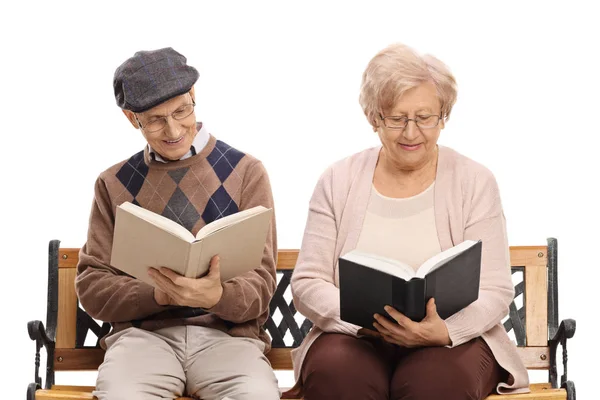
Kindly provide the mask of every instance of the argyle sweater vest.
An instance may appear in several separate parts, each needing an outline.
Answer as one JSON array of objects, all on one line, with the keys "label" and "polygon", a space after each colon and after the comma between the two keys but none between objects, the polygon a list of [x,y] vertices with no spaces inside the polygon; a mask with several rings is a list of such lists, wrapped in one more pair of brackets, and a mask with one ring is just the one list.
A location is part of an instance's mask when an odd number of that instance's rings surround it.
[{"label": "argyle sweater vest", "polygon": [[185,160],[163,163],[151,159],[146,149],[104,171],[96,181],[94,199],[90,216],[87,241],[80,251],[76,282],[77,295],[83,308],[92,317],[112,324],[112,333],[131,326],[151,330],[178,325],[199,325],[221,330],[235,336],[255,338],[265,342],[267,352],[270,347],[270,339],[262,327],[269,316],[269,303],[276,287],[275,269],[277,248],[275,218],[272,222],[265,246],[261,264],[254,270],[224,283],[222,299],[209,310],[185,307],[161,306],[155,302],[152,286],[128,276],[110,265],[115,213],[118,205],[128,201],[162,215],[182,225],[195,235],[206,224],[241,210],[260,205],[273,208],[273,201],[269,178],[261,162],[252,156],[241,152],[211,136],[205,148],[199,153]]}]

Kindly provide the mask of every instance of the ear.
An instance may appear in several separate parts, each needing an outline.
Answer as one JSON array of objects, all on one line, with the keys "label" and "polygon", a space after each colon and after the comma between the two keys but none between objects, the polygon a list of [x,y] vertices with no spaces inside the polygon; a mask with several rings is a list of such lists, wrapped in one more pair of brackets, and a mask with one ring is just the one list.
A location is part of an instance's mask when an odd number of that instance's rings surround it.
[{"label": "ear", "polygon": [[446,127],[445,126],[446,117],[442,117],[444,118],[441,118],[439,124],[440,126],[440,130],[442,130]]},{"label": "ear", "polygon": [[195,86],[192,86],[189,92],[190,95],[193,101],[195,102]]},{"label": "ear", "polygon": [[376,115],[373,115],[371,121],[370,121],[374,132],[378,132],[378,131],[383,123],[383,121],[381,118],[381,113],[378,112]]},{"label": "ear", "polygon": [[380,125],[382,121],[375,118],[371,121],[371,125],[374,132],[378,132],[381,126]]},{"label": "ear", "polygon": [[128,110],[122,110],[122,111],[127,118],[135,129],[140,129],[140,127],[134,113],[132,111]]}]

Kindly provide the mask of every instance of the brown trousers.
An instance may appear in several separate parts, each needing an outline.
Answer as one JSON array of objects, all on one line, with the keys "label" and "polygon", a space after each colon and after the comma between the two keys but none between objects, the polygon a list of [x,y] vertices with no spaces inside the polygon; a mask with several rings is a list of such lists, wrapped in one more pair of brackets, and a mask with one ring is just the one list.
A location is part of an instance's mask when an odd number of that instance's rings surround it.
[{"label": "brown trousers", "polygon": [[327,333],[321,335],[312,345],[304,361],[301,373],[305,400],[325,400],[329,399],[352,400],[401,400],[452,400],[483,399],[494,391],[497,383],[506,378],[506,371],[499,366],[486,343],[480,337],[455,348],[435,347],[412,349],[401,348],[377,339],[356,338],[343,334]]}]

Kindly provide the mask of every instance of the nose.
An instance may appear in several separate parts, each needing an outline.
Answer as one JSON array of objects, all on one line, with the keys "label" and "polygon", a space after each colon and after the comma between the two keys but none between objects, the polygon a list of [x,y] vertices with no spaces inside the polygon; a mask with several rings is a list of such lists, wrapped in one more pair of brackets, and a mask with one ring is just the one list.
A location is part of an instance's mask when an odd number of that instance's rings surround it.
[{"label": "nose", "polygon": [[419,128],[417,126],[415,121],[413,120],[408,120],[406,126],[403,131],[403,137],[408,141],[412,141],[416,139],[420,134]]},{"label": "nose", "polygon": [[167,117],[166,120],[165,130],[165,134],[168,138],[173,139],[175,139],[179,137],[181,132],[181,128],[180,124],[177,123],[177,121],[170,117]]}]

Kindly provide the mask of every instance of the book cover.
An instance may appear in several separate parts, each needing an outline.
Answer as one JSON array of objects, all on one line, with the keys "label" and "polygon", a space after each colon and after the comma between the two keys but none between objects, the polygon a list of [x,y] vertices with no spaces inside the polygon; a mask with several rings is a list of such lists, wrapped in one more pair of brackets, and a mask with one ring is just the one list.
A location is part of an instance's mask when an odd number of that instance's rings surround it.
[{"label": "book cover", "polygon": [[427,261],[416,271],[401,262],[355,251],[339,257],[340,306],[340,315],[342,320],[372,330],[375,313],[391,318],[384,310],[384,305],[389,305],[413,320],[419,322],[426,316],[426,304],[431,297],[435,298],[438,313],[443,320],[477,300],[479,291],[482,242],[478,241],[466,241],[455,247],[439,254]]}]

